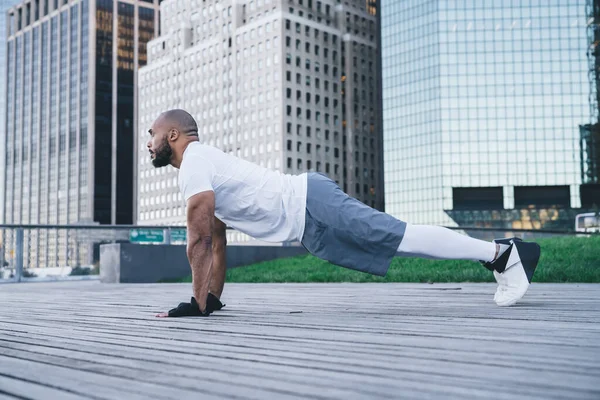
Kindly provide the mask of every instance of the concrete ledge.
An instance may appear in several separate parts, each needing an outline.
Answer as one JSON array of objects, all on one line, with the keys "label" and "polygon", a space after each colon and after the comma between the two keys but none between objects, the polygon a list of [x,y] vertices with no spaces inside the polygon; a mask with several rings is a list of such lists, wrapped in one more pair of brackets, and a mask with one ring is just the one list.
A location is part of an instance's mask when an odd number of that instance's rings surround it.
[{"label": "concrete ledge", "polygon": [[[155,283],[162,280],[183,278],[191,274],[189,263],[187,258],[185,245],[143,245],[127,243],[116,243],[100,245],[100,281],[106,283]],[[306,250],[300,246],[287,247],[277,246],[226,246],[227,269],[275,259],[307,254]]]}]

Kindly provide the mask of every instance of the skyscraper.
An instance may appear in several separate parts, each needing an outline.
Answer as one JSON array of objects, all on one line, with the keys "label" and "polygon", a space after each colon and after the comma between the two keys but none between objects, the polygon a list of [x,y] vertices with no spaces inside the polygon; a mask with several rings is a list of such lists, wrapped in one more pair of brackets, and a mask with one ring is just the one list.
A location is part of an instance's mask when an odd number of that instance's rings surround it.
[{"label": "skyscraper", "polygon": [[139,224],[180,224],[185,222],[184,207],[176,182],[176,171],[170,168],[153,169],[146,148],[147,130],[160,112],[172,108],[185,108],[198,120],[201,141],[258,164],[287,173],[320,171],[335,179],[346,192],[373,207],[383,208],[380,110],[377,37],[378,27],[376,2],[355,1],[335,2],[310,0],[191,1],[175,0],[163,4],[161,10],[162,35],[149,44],[149,64],[140,70],[139,185]]},{"label": "skyscraper", "polygon": [[[82,221],[103,223],[131,223],[133,215],[133,188],[135,113],[135,70],[146,63],[146,44],[154,36],[158,13],[158,1],[110,0],[26,0],[8,12],[6,155],[3,177],[6,182],[4,220],[8,223],[68,224]],[[25,260],[26,265],[56,265],[67,257],[66,236],[42,237],[48,232],[40,232],[39,239],[33,234],[30,240],[38,245],[26,246],[44,251],[49,240],[48,253],[31,255],[34,260]],[[66,254],[56,253],[55,239]]]},{"label": "skyscraper", "polygon": [[600,47],[600,0],[586,0],[588,51],[588,73],[590,93],[590,120],[580,126],[581,138],[580,142],[581,148],[581,172],[583,185],[581,190],[582,200],[582,206],[600,207]]},{"label": "skyscraper", "polygon": [[384,2],[382,13],[382,58],[386,192],[386,210],[395,216],[416,223],[475,225],[533,228],[556,226],[559,220],[562,228],[574,226],[569,221],[582,203],[579,137],[579,125],[589,120],[587,49],[585,0],[570,1],[484,2],[472,0],[445,1],[429,0],[418,2],[403,1]]},{"label": "skyscraper", "polygon": [[[0,92],[4,95],[0,95],[0,127],[5,127],[6,107],[6,97],[3,93],[6,93],[6,41],[7,34],[6,29],[6,17],[8,9],[19,2],[21,0],[4,0],[0,2]],[[5,145],[5,129],[0,129],[0,165],[4,165],[5,153],[4,147]],[[3,179],[0,179],[0,210],[4,210],[4,187],[5,183]],[[4,215],[0,212],[0,223],[2,223]]]}]

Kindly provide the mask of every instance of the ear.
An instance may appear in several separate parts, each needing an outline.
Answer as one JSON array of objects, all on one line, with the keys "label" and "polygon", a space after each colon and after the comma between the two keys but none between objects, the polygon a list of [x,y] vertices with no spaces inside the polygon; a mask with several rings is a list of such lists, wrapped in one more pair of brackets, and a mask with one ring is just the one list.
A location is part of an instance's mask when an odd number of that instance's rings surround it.
[{"label": "ear", "polygon": [[171,129],[168,134],[168,139],[171,141],[173,141],[177,140],[180,135],[180,132],[176,129]]}]

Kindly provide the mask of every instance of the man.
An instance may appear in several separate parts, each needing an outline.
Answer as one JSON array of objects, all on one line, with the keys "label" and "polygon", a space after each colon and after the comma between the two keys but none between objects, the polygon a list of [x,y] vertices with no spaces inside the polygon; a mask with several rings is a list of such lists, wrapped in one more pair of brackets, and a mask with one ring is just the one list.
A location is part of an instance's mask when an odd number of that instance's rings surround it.
[{"label": "man", "polygon": [[179,170],[179,186],[187,205],[187,224],[188,232],[187,255],[192,269],[193,295],[190,303],[183,303],[158,317],[205,316],[222,307],[220,300],[225,280],[225,229],[228,225],[255,238],[272,242],[299,240],[311,254],[341,266],[381,276],[385,275],[394,256],[417,257],[435,259],[460,259],[480,261],[493,273],[499,285],[493,300],[500,306],[510,306],[523,297],[529,286],[540,255],[540,247],[535,243],[526,243],[517,238],[496,240],[492,242],[481,241],[441,227],[408,224],[389,215],[378,211],[345,194],[334,182],[322,174],[314,173],[289,175],[270,170],[230,155],[199,142],[197,124],[191,115],[182,110],[170,110],[160,115],[149,130],[151,137],[147,144],[155,168],[171,165]]}]

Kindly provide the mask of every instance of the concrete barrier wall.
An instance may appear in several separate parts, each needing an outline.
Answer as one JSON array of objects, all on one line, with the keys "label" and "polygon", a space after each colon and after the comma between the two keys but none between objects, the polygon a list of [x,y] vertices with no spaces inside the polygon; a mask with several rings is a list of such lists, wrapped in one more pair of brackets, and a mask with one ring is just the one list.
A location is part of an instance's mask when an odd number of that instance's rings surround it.
[{"label": "concrete barrier wall", "polygon": [[[185,245],[143,245],[127,243],[117,243],[100,245],[100,280],[105,283],[154,283],[162,280],[183,278],[191,274],[189,263],[187,258]],[[306,250],[300,246],[287,247],[277,246],[226,246],[227,269],[275,259],[307,254]]]}]

